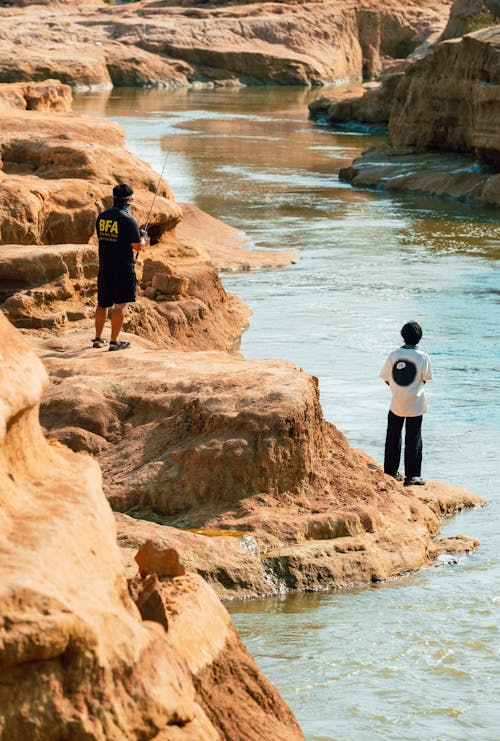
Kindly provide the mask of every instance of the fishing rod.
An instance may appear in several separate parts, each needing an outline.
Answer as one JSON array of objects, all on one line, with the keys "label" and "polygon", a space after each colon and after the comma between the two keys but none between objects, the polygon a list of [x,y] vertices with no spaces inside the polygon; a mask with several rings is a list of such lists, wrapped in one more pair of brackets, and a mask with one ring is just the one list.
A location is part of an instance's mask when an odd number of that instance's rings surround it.
[{"label": "fishing rod", "polygon": [[166,155],[164,159],[160,174],[156,187],[149,211],[147,217],[145,224],[142,230],[141,230],[147,238],[147,232],[151,216],[153,209],[158,193],[161,181],[163,176],[170,151],[167,151]]},{"label": "fishing rod", "polygon": [[[158,193],[160,185],[165,170],[166,164],[170,153],[170,149],[166,154],[163,163],[160,174],[149,210],[144,227],[140,229],[140,236],[147,240],[148,236],[148,228],[151,216],[153,209]],[[139,252],[136,252],[135,259],[137,260],[139,256]]]}]

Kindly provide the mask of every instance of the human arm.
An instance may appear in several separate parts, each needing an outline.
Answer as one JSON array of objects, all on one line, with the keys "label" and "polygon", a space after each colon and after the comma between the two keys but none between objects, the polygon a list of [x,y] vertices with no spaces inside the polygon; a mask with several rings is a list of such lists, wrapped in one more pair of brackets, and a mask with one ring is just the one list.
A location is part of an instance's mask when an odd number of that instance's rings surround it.
[{"label": "human arm", "polygon": [[148,234],[146,229],[140,229],[134,219],[131,237],[131,246],[136,255],[143,250],[146,244],[148,238]]},{"label": "human arm", "polygon": [[432,379],[432,364],[429,356],[425,354],[424,359],[422,370],[422,379],[424,383]]},{"label": "human arm", "polygon": [[143,250],[145,246],[146,242],[146,237],[141,237],[140,241],[138,242],[132,243],[132,249],[137,253]]},{"label": "human arm", "polygon": [[386,360],[378,376],[389,386],[389,380],[391,376],[391,372],[392,366],[389,355]]}]

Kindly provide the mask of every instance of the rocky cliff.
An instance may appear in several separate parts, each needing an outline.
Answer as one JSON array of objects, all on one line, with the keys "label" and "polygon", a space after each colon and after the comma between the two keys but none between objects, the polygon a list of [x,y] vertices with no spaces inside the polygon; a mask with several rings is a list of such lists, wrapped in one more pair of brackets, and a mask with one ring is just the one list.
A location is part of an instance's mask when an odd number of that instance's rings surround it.
[{"label": "rocky cliff", "polygon": [[320,85],[377,76],[385,60],[402,59],[437,31],[441,33],[450,1],[411,0],[403,4],[392,0],[382,7],[373,0],[313,2],[218,3],[190,2],[177,3],[142,0],[136,3],[113,5],[102,3],[66,3],[63,18],[58,4],[33,5],[23,1],[0,9],[2,20],[0,36],[4,53],[0,62],[0,82],[40,80],[50,76],[77,87],[109,87],[113,85],[180,86],[198,85],[285,84]]},{"label": "rocky cliff", "polygon": [[[125,548],[136,547],[150,538],[178,551],[184,564],[209,579],[222,596],[251,595],[294,589],[322,588],[374,581],[416,569],[430,561],[443,512],[481,503],[469,493],[432,482],[414,492],[384,475],[377,463],[349,446],[344,436],[323,418],[315,380],[283,361],[246,361],[238,355],[216,352],[179,353],[163,351],[133,336],[134,347],[117,363],[115,354],[85,348],[86,337],[78,332],[55,338],[34,336],[30,341],[46,365],[53,382],[44,397],[40,418],[50,437],[97,456],[103,471],[104,489],[114,509],[192,532],[186,532],[120,517],[119,530]],[[472,540],[458,540],[466,551],[473,547]]]},{"label": "rocky cliff", "polygon": [[369,152],[339,174],[355,185],[372,187],[381,184],[389,190],[407,190],[454,197],[494,207],[500,206],[500,139],[497,126],[500,110],[500,26],[495,26],[455,39],[440,43],[425,57],[409,67],[396,88],[392,103],[389,125],[390,146]]},{"label": "rocky cliff", "polygon": [[498,127],[500,112],[500,25],[467,35],[463,38],[442,42],[427,56],[409,68],[396,90],[389,126],[391,144],[396,148],[408,146],[422,148],[475,153],[479,160],[495,165],[500,165],[500,134]]},{"label": "rocky cliff", "polygon": [[346,91],[340,96],[324,96],[310,104],[311,115],[325,118],[333,124],[357,121],[372,124],[388,123],[389,145],[368,152],[340,173],[340,177],[360,187],[382,187],[389,190],[406,190],[458,198],[490,206],[500,206],[500,142],[497,125],[500,109],[499,61],[500,57],[500,26],[489,27],[453,39],[450,35],[497,22],[500,17],[499,3],[483,3],[478,0],[458,0],[452,6],[450,18],[441,41],[417,56],[413,55],[407,60],[406,71],[388,75],[380,84],[360,92]]},{"label": "rocky cliff", "polygon": [[441,37],[441,40],[461,37],[479,30],[496,25],[500,22],[500,3],[496,0],[454,0],[450,12],[450,17]]},{"label": "rocky cliff", "polygon": [[[0,299],[6,316],[18,327],[61,331],[84,324],[92,317],[95,303],[97,252],[95,242],[95,213],[111,204],[111,187],[121,180],[134,183],[134,214],[144,224],[159,176],[125,149],[123,132],[112,122],[71,113],[71,88],[55,81],[0,85],[0,245]],[[143,293],[127,317],[126,328],[165,346],[197,349],[234,347],[250,314],[242,302],[224,292],[211,258],[219,268],[229,269],[286,264],[295,258],[292,253],[252,252],[244,249],[240,234],[193,207],[186,206],[186,218],[177,236],[174,229],[182,217],[182,208],[175,202],[167,182],[162,179],[149,226],[152,246],[136,268]],[[201,243],[200,235],[208,228],[214,239]]]},{"label": "rocky cliff", "polygon": [[[19,333],[0,314],[0,332],[2,372],[0,379],[0,496],[2,515],[0,526],[1,557],[0,562],[0,738],[10,741],[71,738],[103,741],[139,739],[206,741],[218,739],[303,739],[293,715],[272,686],[262,676],[236,636],[228,614],[203,580],[191,576],[164,579],[157,586],[137,575],[129,588],[139,607],[130,596],[118,547],[112,514],[101,488],[101,473],[95,460],[44,438],[38,420],[39,400],[48,380],[43,367]],[[157,611],[148,613],[144,592],[157,595]]]}]

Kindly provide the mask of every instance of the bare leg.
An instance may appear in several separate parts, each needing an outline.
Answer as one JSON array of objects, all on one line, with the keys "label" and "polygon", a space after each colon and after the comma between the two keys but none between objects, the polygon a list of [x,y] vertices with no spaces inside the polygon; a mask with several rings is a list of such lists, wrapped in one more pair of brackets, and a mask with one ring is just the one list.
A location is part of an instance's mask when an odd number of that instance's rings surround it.
[{"label": "bare leg", "polygon": [[112,311],[111,320],[111,341],[116,341],[121,330],[123,324],[124,318],[124,311],[126,306],[125,302],[121,304],[115,304]]},{"label": "bare leg", "polygon": [[95,314],[95,338],[101,338],[104,327],[106,322],[108,309],[103,307],[97,306]]}]

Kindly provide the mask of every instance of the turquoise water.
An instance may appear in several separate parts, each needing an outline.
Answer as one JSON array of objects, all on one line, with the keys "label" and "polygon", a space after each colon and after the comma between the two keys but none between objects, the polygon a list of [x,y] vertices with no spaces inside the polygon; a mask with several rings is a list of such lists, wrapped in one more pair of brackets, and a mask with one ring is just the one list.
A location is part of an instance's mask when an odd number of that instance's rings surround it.
[{"label": "turquoise water", "polygon": [[409,319],[418,319],[425,331],[421,345],[433,358],[435,378],[429,386],[429,412],[424,421],[424,476],[463,485],[488,500],[489,507],[462,514],[445,524],[444,534],[464,533],[480,539],[482,545],[473,556],[447,561],[411,577],[356,591],[302,595],[230,604],[233,621],[257,662],[291,705],[309,741],[379,739],[500,740],[499,540],[500,354],[498,336],[500,313],[500,230],[498,213],[438,199],[355,190],[338,180],[337,170],[379,139],[358,133],[336,132],[307,120],[307,101],[316,95],[304,90],[256,89],[236,91],[119,91],[81,96],[74,106],[84,112],[112,117],[125,129],[128,148],[159,170],[168,150],[166,175],[178,200],[190,202],[245,232],[257,248],[297,248],[300,260],[285,270],[225,275],[224,285],[251,305],[254,315],[240,347],[247,358],[282,357],[318,376],[324,415],[342,430],[351,442],[381,462],[389,391],[377,377],[387,352],[399,343],[399,327]]}]

